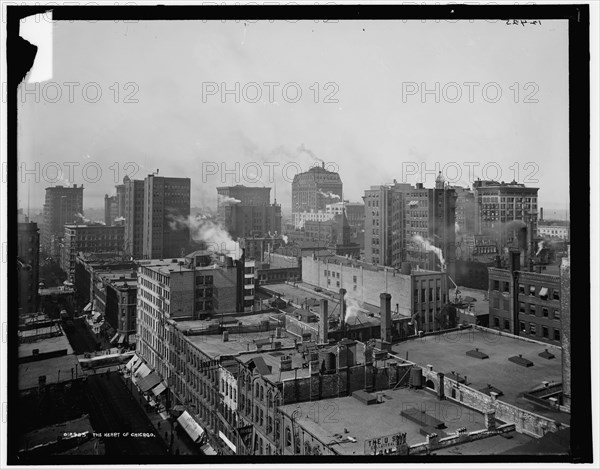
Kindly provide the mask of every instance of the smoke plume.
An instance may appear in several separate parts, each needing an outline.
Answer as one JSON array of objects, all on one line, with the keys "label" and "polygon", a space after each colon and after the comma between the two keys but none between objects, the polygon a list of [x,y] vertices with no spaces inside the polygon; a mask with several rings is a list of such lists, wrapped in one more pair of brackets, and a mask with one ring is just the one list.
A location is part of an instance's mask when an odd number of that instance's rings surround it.
[{"label": "smoke plume", "polygon": [[310,149],[306,148],[304,144],[301,144],[298,149],[299,154],[300,153],[304,153],[308,155],[315,161],[322,163],[324,163],[324,161],[316,156]]},{"label": "smoke plume", "polygon": [[319,189],[318,193],[325,197],[329,198],[340,199],[340,196],[331,192],[325,192]]},{"label": "smoke plume", "polygon": [[540,256],[539,255],[541,251],[544,247],[544,241],[542,241],[544,240],[540,241],[538,245],[538,249],[536,253],[536,256]]},{"label": "smoke plume", "polygon": [[239,243],[233,240],[225,228],[221,225],[205,218],[201,216],[189,217],[171,217],[169,224],[170,228],[174,230],[189,228],[192,239],[199,242],[202,242],[207,245],[207,250],[214,254],[226,254],[236,260],[240,258],[242,252]]},{"label": "smoke plume", "polygon": [[439,260],[443,270],[445,267],[445,262],[442,251],[441,249],[433,245],[427,240],[423,238],[419,235],[415,235],[412,239],[424,249],[427,251],[431,251],[435,253]]},{"label": "smoke plume", "polygon": [[348,325],[350,322],[351,317],[354,320],[351,322],[355,323],[358,316],[358,313],[362,310],[357,299],[348,294],[345,294],[344,299],[346,304],[346,308],[345,321]]},{"label": "smoke plume", "polygon": [[222,205],[230,205],[237,204],[241,203],[241,201],[235,198],[219,194],[218,197],[218,202]]},{"label": "smoke plume", "polygon": [[288,236],[282,234],[281,237],[286,245],[287,243],[288,245]]}]

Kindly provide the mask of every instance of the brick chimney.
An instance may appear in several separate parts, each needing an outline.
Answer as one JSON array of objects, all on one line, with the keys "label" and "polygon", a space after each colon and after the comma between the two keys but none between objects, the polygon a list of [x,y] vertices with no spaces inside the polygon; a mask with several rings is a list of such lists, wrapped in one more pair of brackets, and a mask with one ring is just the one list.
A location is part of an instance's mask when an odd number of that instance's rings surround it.
[{"label": "brick chimney", "polygon": [[319,344],[328,344],[328,303],[327,299],[321,299],[320,302],[319,332],[318,341]]},{"label": "brick chimney", "polygon": [[381,340],[387,342],[391,343],[391,295],[387,293],[380,293],[380,311],[381,321],[380,325],[381,331]]},{"label": "brick chimney", "polygon": [[339,291],[340,297],[340,327],[345,328],[346,308],[345,295],[347,291],[343,288],[342,287]]}]

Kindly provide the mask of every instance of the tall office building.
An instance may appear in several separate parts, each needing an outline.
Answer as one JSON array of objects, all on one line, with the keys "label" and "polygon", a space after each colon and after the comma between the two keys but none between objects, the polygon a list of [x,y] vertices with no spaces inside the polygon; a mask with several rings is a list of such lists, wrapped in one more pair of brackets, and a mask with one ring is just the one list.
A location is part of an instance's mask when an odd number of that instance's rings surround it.
[{"label": "tall office building", "polygon": [[371,186],[365,193],[363,198],[365,214],[364,223],[364,256],[366,262],[379,265],[400,267],[402,262],[403,217],[402,202],[402,193],[413,188],[408,184],[400,184],[395,181],[392,185]]},{"label": "tall office building", "polygon": [[451,277],[455,277],[456,245],[455,215],[456,205],[456,191],[448,186],[440,173],[436,181],[436,187],[431,189],[425,188],[419,182],[415,188],[405,193],[404,210],[405,228],[404,232],[403,247],[405,251],[405,261],[409,262],[414,266],[425,269],[439,271],[440,269],[448,272]]},{"label": "tall office building", "polygon": [[538,199],[538,188],[527,187],[514,181],[508,183],[483,180],[476,180],[473,185],[473,191],[477,205],[476,222],[476,230],[481,234],[496,232],[499,236],[498,243],[503,246],[517,238],[517,230],[524,225],[520,224],[512,224],[516,229],[505,229],[510,222],[523,222],[532,231],[532,235],[536,234],[537,227]]},{"label": "tall office building", "polygon": [[39,231],[36,223],[30,223],[28,218],[21,215],[19,216],[18,229],[17,264],[18,265],[19,287],[17,293],[18,315],[29,315],[37,312],[38,298],[39,266],[39,256],[40,240]]},{"label": "tall office building", "polygon": [[143,255],[145,259],[175,258],[184,255],[189,248],[190,232],[187,222],[190,214],[190,190],[191,182],[189,178],[178,178],[162,177],[152,174],[144,180]]},{"label": "tall office building", "polygon": [[76,221],[76,214],[83,214],[83,185],[79,186],[75,183],[72,187],[57,186],[46,188],[45,202],[43,210],[44,214],[44,221],[41,234],[42,240],[41,244],[43,250],[53,258],[58,259],[60,254],[59,249],[60,238],[64,235],[64,225]]},{"label": "tall office building", "polygon": [[123,218],[125,218],[124,251],[137,260],[143,258],[143,249],[144,209],[144,180],[132,180],[125,176],[124,183],[124,203],[125,205]]},{"label": "tall office building", "polygon": [[108,194],[105,194],[104,201],[104,208],[105,212],[104,219],[106,226],[112,226],[115,222],[118,216],[118,211],[117,196],[108,196]]},{"label": "tall office building", "polygon": [[309,171],[295,175],[292,184],[292,213],[308,211],[325,211],[327,204],[338,202],[342,200],[343,192],[343,185],[340,177],[338,173],[326,170],[324,165],[311,168]]},{"label": "tall office building", "polygon": [[[366,262],[400,268],[405,261],[424,269],[437,271],[447,267],[449,275],[453,276],[455,255],[455,209],[456,195],[453,189],[448,187],[440,175],[436,181],[436,188],[424,188],[422,182],[413,187],[409,184],[395,182],[391,185],[373,186],[365,192],[365,248],[364,253]],[[440,259],[436,252],[441,253],[446,265],[441,265]]]},{"label": "tall office building", "polygon": [[124,228],[122,225],[116,226],[111,226],[99,224],[89,224],[79,225],[65,225],[65,230],[61,253],[61,267],[63,271],[69,275],[75,275],[76,258],[79,253],[95,253],[106,252],[117,253],[123,251],[123,242]]},{"label": "tall office building", "polygon": [[458,227],[458,232],[462,235],[472,235],[476,234],[475,224],[477,216],[477,206],[474,193],[470,188],[465,188],[458,186],[450,186],[456,192],[456,209],[455,214],[456,224]]},{"label": "tall office building", "polygon": [[270,204],[270,192],[271,188],[251,187],[236,185],[237,186],[221,187],[217,188],[218,197],[217,202],[217,208],[219,219],[223,222],[226,229],[233,238],[263,236],[281,232],[281,206],[276,203]]},{"label": "tall office building", "polygon": [[117,213],[117,217],[125,217],[126,193],[125,184],[129,179],[128,175],[123,178],[123,184],[115,185],[116,193]]}]

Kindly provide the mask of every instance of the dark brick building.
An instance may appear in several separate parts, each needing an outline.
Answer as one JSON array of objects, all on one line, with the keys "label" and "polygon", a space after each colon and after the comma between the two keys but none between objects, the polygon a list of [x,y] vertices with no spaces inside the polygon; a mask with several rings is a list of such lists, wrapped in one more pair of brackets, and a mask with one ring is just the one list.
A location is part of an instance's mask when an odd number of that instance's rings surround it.
[{"label": "dark brick building", "polygon": [[522,271],[518,267],[520,263],[519,254],[514,251],[510,269],[502,269],[494,267],[489,267],[489,297],[490,327],[537,340],[554,344],[560,344],[562,335],[561,322],[561,284],[559,276]]}]

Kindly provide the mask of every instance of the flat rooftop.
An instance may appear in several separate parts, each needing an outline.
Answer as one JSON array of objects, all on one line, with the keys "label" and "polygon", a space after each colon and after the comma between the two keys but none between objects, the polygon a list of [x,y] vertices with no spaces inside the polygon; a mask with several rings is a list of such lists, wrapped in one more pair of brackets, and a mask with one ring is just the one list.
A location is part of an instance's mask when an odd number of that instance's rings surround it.
[{"label": "flat rooftop", "polygon": [[[494,331],[484,331],[475,327],[443,334],[428,336],[399,343],[392,346],[392,353],[403,359],[407,359],[421,366],[432,365],[434,370],[447,375],[454,371],[462,377],[466,376],[468,386],[479,391],[490,384],[504,393],[497,399],[518,407],[565,423],[569,423],[569,414],[553,411],[530,402],[521,395],[541,385],[543,381],[562,382],[561,349],[547,344],[530,341],[508,335],[499,335]],[[532,367],[524,367],[509,361],[508,358],[520,355],[534,363]],[[476,348],[488,355],[487,360],[467,356],[466,352]],[[537,355],[545,350],[549,350],[556,357],[549,360]]]},{"label": "flat rooftop", "polygon": [[[392,435],[402,431],[407,433],[406,441],[409,446],[427,441],[425,436],[420,431],[424,426],[401,415],[402,410],[416,409],[444,423],[446,427],[437,432],[454,433],[459,428],[464,427],[470,432],[485,429],[483,414],[464,406],[445,400],[439,401],[434,393],[424,390],[413,390],[403,388],[396,390],[388,390],[374,393],[383,395],[383,402],[369,405],[364,404],[352,396],[322,400],[314,402],[297,403],[281,406],[280,409],[289,416],[298,409],[300,413],[296,418],[297,424],[305,429],[341,455],[365,455],[365,441],[372,439]],[[347,436],[353,437],[357,442],[348,441]]]},{"label": "flat rooftop", "polygon": [[493,436],[484,439],[476,440],[459,445],[442,448],[432,451],[431,454],[444,455],[450,456],[455,455],[479,455],[512,454],[517,454],[517,449],[524,445],[532,442],[536,439],[525,434],[513,431],[507,433]]},{"label": "flat rooftop", "polygon": [[[39,382],[39,376],[46,375],[46,384],[56,384],[60,379],[60,382],[71,379],[71,369],[74,369],[79,363],[77,357],[72,354],[62,356],[33,362],[20,364],[18,370],[18,382],[19,390],[30,389],[38,386]],[[80,367],[78,371],[79,376],[83,375]]]},{"label": "flat rooftop", "polygon": [[[277,297],[279,294],[284,301],[291,301],[296,304],[301,304],[307,299],[310,304],[310,310],[319,315],[320,313],[320,299],[328,299],[328,314],[331,316],[338,316],[340,312],[339,301],[339,293],[329,292],[324,289],[320,292],[314,291],[314,286],[303,282],[297,282],[297,286],[286,284],[277,284],[261,285],[260,289],[270,293]],[[368,325],[375,326],[380,326],[380,310],[378,306],[374,306],[367,303],[359,303],[360,312],[357,316],[358,320],[351,320],[350,325],[362,326],[364,327]],[[411,317],[409,315],[405,315],[401,312],[397,313],[392,309],[392,320],[398,320]]]},{"label": "flat rooftop", "polygon": [[[73,354],[73,350],[66,336],[63,334],[58,336],[43,338],[29,342],[19,343],[18,352],[19,357],[31,356],[34,349],[38,349],[40,354],[66,349],[68,354]],[[20,331],[19,335],[31,339],[38,335],[59,331],[56,327],[45,327],[40,329],[34,329],[27,331]]]},{"label": "flat rooftop", "polygon": [[[264,351],[274,351],[274,342],[280,342],[282,348],[293,347],[295,344],[294,336],[287,333],[282,327],[280,339],[275,337],[275,330],[261,331],[256,332],[252,331],[240,333],[236,332],[229,332],[228,342],[223,341],[223,333],[187,335],[186,339],[203,353],[208,356],[215,359],[225,356],[234,356],[243,353],[257,350],[257,343],[264,343],[260,349]],[[208,328],[210,324],[217,324],[219,321],[206,321],[196,320],[194,321],[183,321],[177,323],[177,328],[183,331],[190,331]],[[260,325],[260,321],[274,317],[275,313],[266,313],[259,315],[254,315],[253,319],[249,321],[245,318],[239,318],[245,326]],[[230,323],[236,325],[237,321]]]}]

